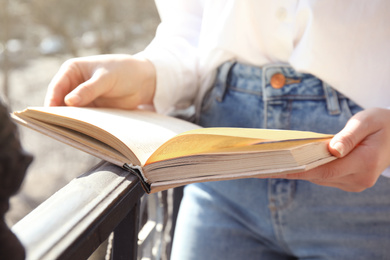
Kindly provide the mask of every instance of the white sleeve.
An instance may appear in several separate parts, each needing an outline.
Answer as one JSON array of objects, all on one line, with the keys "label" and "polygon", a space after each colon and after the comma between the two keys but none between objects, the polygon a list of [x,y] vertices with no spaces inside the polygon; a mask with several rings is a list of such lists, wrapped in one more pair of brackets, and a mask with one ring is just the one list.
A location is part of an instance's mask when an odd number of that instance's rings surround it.
[{"label": "white sleeve", "polygon": [[200,0],[155,0],[157,8],[161,18],[161,22],[157,29],[156,36],[143,52],[139,54],[151,61],[154,65],[157,73],[156,90],[154,101],[155,108],[160,113],[168,113],[178,108],[184,108],[189,106],[193,102],[199,87],[197,48],[199,35],[201,27],[203,9]]}]

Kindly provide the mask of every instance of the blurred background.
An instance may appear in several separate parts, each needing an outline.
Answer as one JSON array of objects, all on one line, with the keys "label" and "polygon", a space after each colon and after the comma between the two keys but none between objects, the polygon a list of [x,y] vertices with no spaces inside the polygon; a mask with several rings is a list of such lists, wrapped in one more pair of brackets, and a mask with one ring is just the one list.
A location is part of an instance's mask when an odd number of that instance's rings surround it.
[{"label": "blurred background", "polygon": [[[21,110],[29,106],[42,106],[47,87],[51,79],[65,60],[74,57],[113,53],[122,53],[133,54],[143,49],[153,37],[157,26],[160,21],[153,0],[4,0],[0,0],[0,95],[2,100],[7,103],[10,111]],[[6,222],[11,226],[71,180],[98,163],[98,159],[48,138],[29,129],[19,127],[20,136],[23,147],[34,156],[34,160],[27,173],[21,189],[18,194],[11,199],[11,208],[6,217]]]}]

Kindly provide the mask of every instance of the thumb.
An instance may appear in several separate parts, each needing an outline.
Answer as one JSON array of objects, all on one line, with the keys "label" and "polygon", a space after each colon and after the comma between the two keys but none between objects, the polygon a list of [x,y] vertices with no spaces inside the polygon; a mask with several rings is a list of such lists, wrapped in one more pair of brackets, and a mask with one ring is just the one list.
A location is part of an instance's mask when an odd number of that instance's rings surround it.
[{"label": "thumb", "polygon": [[69,106],[86,106],[91,103],[100,96],[108,91],[107,87],[109,86],[107,83],[106,77],[104,77],[104,72],[96,71],[90,79],[81,84],[68,94],[65,98],[65,104]]},{"label": "thumb", "polygon": [[366,136],[370,135],[370,130],[367,124],[362,122],[365,121],[357,114],[349,120],[344,128],[338,133],[333,137],[329,144],[329,150],[334,156],[339,157],[343,157],[350,153],[358,144],[364,140]]}]

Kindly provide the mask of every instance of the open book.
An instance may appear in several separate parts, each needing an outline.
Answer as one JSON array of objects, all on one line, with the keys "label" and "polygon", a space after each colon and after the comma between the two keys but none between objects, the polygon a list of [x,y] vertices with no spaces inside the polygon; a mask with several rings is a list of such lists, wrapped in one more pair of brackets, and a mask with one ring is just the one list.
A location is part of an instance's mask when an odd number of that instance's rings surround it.
[{"label": "open book", "polygon": [[191,183],[198,182],[224,180],[270,176],[305,171],[335,159],[328,151],[327,144],[332,136],[318,133],[297,131],[233,128],[202,128],[186,121],[147,111],[133,111],[97,108],[55,107],[35,107],[19,112],[15,112],[11,115],[15,121],[72,146],[131,171],[139,177],[146,192],[151,193]]}]

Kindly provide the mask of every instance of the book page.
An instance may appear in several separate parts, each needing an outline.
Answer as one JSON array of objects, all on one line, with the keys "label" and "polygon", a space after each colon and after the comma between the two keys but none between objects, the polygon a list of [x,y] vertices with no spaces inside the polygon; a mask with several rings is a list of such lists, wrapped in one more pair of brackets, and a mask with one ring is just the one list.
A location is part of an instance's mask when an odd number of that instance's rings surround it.
[{"label": "book page", "polygon": [[[43,134],[53,138],[61,142],[71,146],[75,148],[88,153],[104,160],[112,163],[118,166],[122,167],[124,162],[129,160],[116,150],[100,141],[87,135],[81,133],[70,129],[55,125],[45,124],[41,122],[34,119],[30,118],[23,119],[12,114],[11,116],[13,120],[14,120],[20,124],[37,131]],[[133,160],[137,160],[136,158],[132,158]]]},{"label": "book page", "polygon": [[198,126],[185,121],[151,112],[138,110],[134,111],[103,108],[56,107],[36,107],[34,108],[29,108],[21,113],[18,113],[46,123],[50,123],[75,130],[87,135],[91,136],[113,147],[129,158],[129,154],[133,153],[138,159],[141,167],[153,152],[164,143],[178,134],[189,130],[199,128]]},{"label": "book page", "polygon": [[279,141],[286,140],[302,139],[325,138],[332,137],[332,135],[313,132],[307,131],[287,130],[271,129],[243,128],[216,127],[212,128],[205,128],[195,129],[190,131],[184,132],[180,135],[196,134],[207,135],[219,135],[236,137],[253,138],[268,140],[275,140]]},{"label": "book page", "polygon": [[245,153],[263,150],[277,150],[288,149],[295,146],[316,141],[320,139],[325,139],[333,137],[331,135],[302,131],[279,130],[263,129],[235,128],[203,128],[189,131],[181,134],[170,140],[159,148],[147,161],[146,165],[165,160],[181,157],[199,154],[206,154],[228,152]]}]

